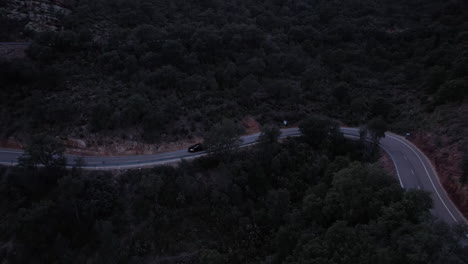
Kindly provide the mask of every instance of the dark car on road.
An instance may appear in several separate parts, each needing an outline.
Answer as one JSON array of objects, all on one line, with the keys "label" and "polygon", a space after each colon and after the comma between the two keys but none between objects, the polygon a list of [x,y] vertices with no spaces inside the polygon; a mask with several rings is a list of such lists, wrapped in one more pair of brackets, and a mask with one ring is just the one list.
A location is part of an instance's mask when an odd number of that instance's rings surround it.
[{"label": "dark car on road", "polygon": [[193,152],[191,153],[201,151],[203,150],[203,148],[202,144],[198,143],[194,145],[189,147],[188,150],[188,152]]}]

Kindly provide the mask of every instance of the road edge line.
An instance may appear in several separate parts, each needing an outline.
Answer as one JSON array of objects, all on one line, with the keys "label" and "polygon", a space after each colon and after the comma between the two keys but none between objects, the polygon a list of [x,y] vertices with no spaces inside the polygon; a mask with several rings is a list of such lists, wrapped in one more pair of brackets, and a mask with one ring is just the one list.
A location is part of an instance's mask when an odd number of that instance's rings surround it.
[{"label": "road edge line", "polygon": [[402,182],[402,180],[399,172],[398,167],[393,156],[392,155],[387,149],[382,146],[384,145],[379,144],[379,145],[390,157],[395,167],[397,174],[400,184],[403,189],[405,188]]},{"label": "road edge line", "polygon": [[[407,146],[410,149],[414,152],[422,164],[426,172],[426,174],[430,181],[435,191],[442,203],[449,213],[453,220],[457,223],[459,223],[458,221],[452,213],[442,198],[433,181],[429,174],[428,170],[426,166],[418,153],[420,151],[419,148],[417,153],[412,147],[402,140],[394,136],[390,135],[389,134],[390,137],[395,139]],[[467,221],[458,209],[456,205],[454,203],[454,208],[455,208],[462,217],[466,224]],[[450,201],[453,203],[448,195],[445,190],[443,186],[440,182],[440,180],[439,179],[439,183]],[[437,178],[439,176],[438,175],[436,171],[432,168],[431,168],[435,174]]]}]

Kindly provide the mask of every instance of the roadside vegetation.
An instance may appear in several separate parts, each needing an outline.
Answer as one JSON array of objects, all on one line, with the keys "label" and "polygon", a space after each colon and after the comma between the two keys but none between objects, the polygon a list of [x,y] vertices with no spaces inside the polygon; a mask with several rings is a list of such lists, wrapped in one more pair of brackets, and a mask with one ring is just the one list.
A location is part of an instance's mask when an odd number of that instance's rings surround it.
[{"label": "roadside vegetation", "polygon": [[[367,155],[367,147],[360,141],[345,140],[336,128],[337,124],[323,118],[316,117],[308,120],[301,126],[304,136],[278,142],[279,131],[272,126],[263,132],[261,143],[248,149],[229,150],[229,156],[216,154],[197,159],[192,162],[182,162],[179,166],[127,171],[114,175],[106,172],[86,171],[77,167],[70,170],[59,170],[55,167],[22,166],[15,168],[0,167],[0,258],[8,263],[194,263],[213,264],[236,263],[331,263],[464,263],[468,257],[460,242],[467,230],[434,221],[429,210],[432,204],[429,194],[418,190],[403,191],[396,179],[386,174],[375,162],[376,155]],[[34,141],[32,151],[44,142]]]},{"label": "roadside vegetation", "polygon": [[468,151],[465,150],[464,154],[463,152],[463,157],[461,165],[462,177],[461,176],[462,181],[464,184],[468,182]]},{"label": "roadside vegetation", "polygon": [[62,19],[63,31],[37,33],[25,32],[33,41],[26,59],[11,61],[0,60],[0,122],[2,137],[41,132],[75,138],[86,138],[90,134],[128,138],[149,142],[167,141],[194,135],[199,136],[224,119],[238,120],[247,115],[252,115],[263,124],[288,120],[291,124],[311,113],[318,113],[342,120],[349,124],[361,124],[375,118],[382,118],[396,131],[406,131],[421,128],[425,116],[446,104],[459,104],[467,96],[467,2],[462,0],[356,1],[184,1],[107,0],[97,1],[85,0],[70,5],[72,12]]},{"label": "roadside vegetation", "polygon": [[[387,129],[402,132],[433,129],[446,137],[441,144],[460,146],[467,139],[468,53],[468,2],[461,0],[309,0],[239,0],[235,1],[203,0],[186,1],[176,0],[83,0],[70,3],[71,13],[61,18],[60,31],[19,32],[28,23],[8,16],[8,0],[0,0],[0,41],[32,40],[25,58],[12,60],[0,56],[0,138],[15,137],[24,142],[30,140],[18,167],[0,167],[0,263],[7,263],[249,263],[344,263],[466,263],[468,255],[460,242],[468,232],[462,227],[449,227],[433,219],[430,213],[431,199],[427,193],[415,190],[405,191],[375,163],[377,143]],[[87,138],[91,135],[113,138],[128,138],[151,143],[175,140],[189,136],[204,136],[211,155],[173,167],[161,167],[117,173],[85,171],[78,166],[65,170],[64,147],[58,138]],[[248,114],[264,125],[287,120],[291,125],[301,120],[302,137],[278,142],[278,127],[266,126],[259,144],[247,150],[236,150],[241,132],[237,123]],[[453,176],[451,170],[444,170],[442,182],[464,213],[468,212],[468,152],[463,144],[464,155]],[[350,125],[368,124],[361,132],[375,140],[348,142],[338,131],[339,124],[317,114],[340,120]],[[454,157],[453,149],[438,160],[437,166]]]}]

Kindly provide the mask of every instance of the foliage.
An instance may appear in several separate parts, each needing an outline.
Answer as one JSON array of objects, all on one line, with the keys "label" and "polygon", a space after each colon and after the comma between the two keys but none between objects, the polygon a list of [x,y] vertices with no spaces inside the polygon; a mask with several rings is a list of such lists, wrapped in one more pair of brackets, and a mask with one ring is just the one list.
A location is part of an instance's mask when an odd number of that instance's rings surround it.
[{"label": "foliage", "polygon": [[204,143],[209,152],[218,152],[222,153],[224,152],[228,152],[236,148],[240,145],[241,141],[240,137],[242,130],[237,124],[230,120],[225,120],[215,125],[211,128],[205,136],[205,141]]},{"label": "foliage", "polygon": [[466,80],[462,79],[454,79],[456,80],[451,80],[443,84],[438,91],[437,95],[436,96],[437,100],[441,103],[452,102],[462,102],[465,96],[468,95],[468,85]]},{"label": "foliage", "polygon": [[[113,136],[128,134],[137,139],[153,142],[203,134],[224,118],[239,120],[249,114],[267,122],[278,122],[286,117],[291,124],[312,113],[333,117],[349,124],[361,124],[381,115],[390,126],[413,117],[413,113],[425,109],[434,110],[440,104],[461,102],[466,97],[467,67],[466,37],[468,30],[465,18],[468,10],[466,1],[414,0],[396,2],[387,0],[303,1],[185,1],[145,0],[97,1],[85,0],[71,3],[72,12],[61,20],[63,31],[29,34],[33,42],[25,60],[7,61],[0,59],[0,126],[10,128],[2,132],[5,136],[22,132],[34,134],[51,128],[69,137],[97,133]],[[9,23],[0,23],[3,27],[10,28]]]},{"label": "foliage", "polygon": [[463,157],[461,165],[462,175],[462,177],[461,178],[463,183],[466,183],[468,179],[468,151],[466,151],[463,153]]},{"label": "foliage", "polygon": [[385,132],[388,130],[386,122],[381,118],[375,118],[371,120],[370,120],[367,126],[367,128],[369,132],[372,139],[372,140],[377,141],[381,138],[384,138],[385,136]]},{"label": "foliage", "polygon": [[281,133],[280,129],[276,126],[270,126],[272,125],[268,126],[264,126],[262,130],[258,140],[259,142],[267,144],[272,144],[277,142],[281,134]]},{"label": "foliage", "polygon": [[31,168],[37,168],[37,166],[43,166],[48,169],[57,168],[62,168],[66,166],[66,159],[64,155],[65,149],[61,141],[53,137],[46,135],[37,135],[32,138],[30,143],[26,146],[24,154],[20,157],[18,162],[20,167]]},{"label": "foliage", "polygon": [[[132,170],[115,175],[103,172],[80,170],[65,171],[56,182],[47,181],[43,176],[26,178],[24,170],[0,168],[0,212],[2,216],[0,223],[0,257],[9,263],[166,263],[431,263],[463,263],[467,256],[460,242],[467,230],[449,227],[432,219],[430,212],[432,201],[428,193],[417,190],[403,191],[394,177],[390,177],[377,165],[363,162],[356,153],[360,153],[362,146],[352,141],[344,141],[347,151],[343,153],[335,148],[314,149],[305,139],[298,138],[256,145],[247,150],[232,153],[232,160],[213,155],[182,163],[177,167],[157,167],[152,169]],[[37,192],[38,183],[25,188],[30,180],[47,183],[49,191]]]},{"label": "foliage", "polygon": [[[53,130],[71,137],[89,133],[112,135],[137,131],[139,139],[152,142],[190,135],[204,135],[210,150],[225,152],[239,144],[239,130],[235,121],[250,113],[266,123],[287,119],[291,124],[308,117],[300,126],[304,137],[277,142],[278,132],[275,128],[263,131],[261,144],[246,151],[232,152],[229,159],[213,155],[174,167],[165,167],[112,174],[78,169],[67,171],[49,169],[64,166],[63,149],[55,138],[43,137],[33,140],[21,162],[24,168],[0,169],[0,260],[10,263],[132,263],[179,262],[183,259],[207,263],[464,263],[468,257],[460,242],[466,231],[448,227],[430,217],[431,198],[426,192],[401,189],[397,182],[370,162],[365,143],[344,141],[336,123],[319,115],[330,116],[351,124],[368,123],[376,138],[381,136],[385,125],[409,119],[426,105],[431,111],[443,104],[457,104],[466,99],[468,68],[466,46],[468,5],[466,1],[417,0],[271,1],[245,0],[229,1],[101,0],[82,0],[73,2],[72,12],[63,18],[61,31],[30,34],[32,40],[27,59],[10,61],[0,58],[0,125],[3,137],[22,132],[33,134]],[[3,15],[0,19],[0,38],[12,38],[25,22],[16,22]],[[0,9],[7,2],[0,0]],[[41,164],[48,168],[34,168]]]},{"label": "foliage", "polygon": [[342,137],[339,127],[338,123],[335,122],[325,117],[321,116],[311,116],[302,122],[299,127],[302,134],[304,138],[311,146],[316,147],[328,148],[330,144],[332,144],[338,139]]},{"label": "foliage", "polygon": [[360,137],[360,142],[365,149],[364,153],[365,159],[371,159],[376,156],[379,152],[379,147],[380,139],[385,137],[385,133],[387,130],[387,124],[383,118],[380,116],[370,120],[367,125],[361,126],[359,131]]}]

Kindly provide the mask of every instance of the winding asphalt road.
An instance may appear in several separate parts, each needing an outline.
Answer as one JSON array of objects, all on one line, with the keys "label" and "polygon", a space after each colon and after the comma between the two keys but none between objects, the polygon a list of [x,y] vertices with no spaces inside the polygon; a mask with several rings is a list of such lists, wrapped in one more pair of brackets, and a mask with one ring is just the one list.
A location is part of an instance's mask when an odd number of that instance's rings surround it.
[{"label": "winding asphalt road", "polygon": [[[435,204],[432,212],[435,216],[449,224],[455,224],[459,223],[464,224],[468,223],[450,199],[440,183],[436,172],[429,160],[418,148],[404,138],[395,134],[387,132],[385,138],[381,139],[380,145],[384,151],[386,151],[393,161],[397,172],[398,179],[402,188],[409,189],[419,189],[429,191]],[[205,155],[207,152],[189,153],[185,150],[149,155],[119,156],[86,156],[82,157],[85,163],[84,168],[93,169],[117,169],[138,168],[176,162],[186,159],[191,159]],[[24,153],[20,150],[6,149],[0,149],[0,164],[7,165],[16,165],[18,157]],[[254,144],[258,140],[259,133],[242,137],[242,147]],[[349,138],[359,138],[359,129],[355,128],[340,128],[344,135]],[[280,138],[296,136],[301,135],[298,128],[282,129]],[[68,164],[74,164],[78,156],[71,155],[67,155]]]}]

